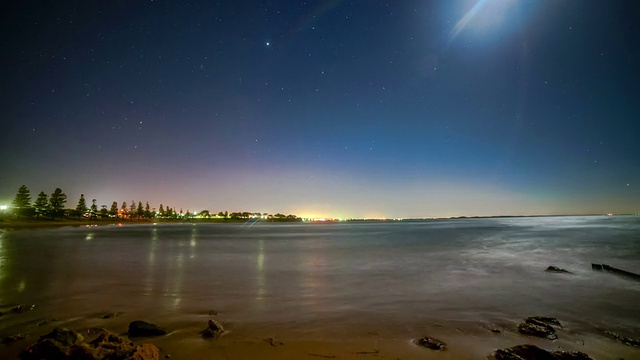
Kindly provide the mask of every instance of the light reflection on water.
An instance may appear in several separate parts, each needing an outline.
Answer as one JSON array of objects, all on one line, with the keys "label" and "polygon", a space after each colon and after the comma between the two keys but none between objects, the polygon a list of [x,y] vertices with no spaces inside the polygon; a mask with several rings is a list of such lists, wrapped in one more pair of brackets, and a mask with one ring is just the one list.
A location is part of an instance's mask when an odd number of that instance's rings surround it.
[{"label": "light reflection on water", "polygon": [[263,300],[265,295],[265,275],[264,262],[265,258],[264,245],[264,240],[260,238],[259,243],[259,247],[257,259],[257,265],[256,265],[258,284],[256,298],[258,300]]},{"label": "light reflection on water", "polygon": [[[35,303],[50,310],[110,309],[115,307],[133,312],[140,306],[153,313],[177,313],[216,308],[240,320],[295,321],[301,322],[359,314],[393,317],[407,323],[438,319],[489,321],[496,318],[520,318],[539,312],[597,326],[608,321],[634,329],[640,328],[640,289],[636,283],[607,274],[592,273],[590,263],[605,263],[640,273],[640,220],[633,218],[574,218],[471,219],[467,220],[395,223],[297,224],[253,224],[144,225],[136,226],[31,230],[0,233],[0,303]],[[549,264],[573,270],[574,275],[552,274],[543,272]]]}]

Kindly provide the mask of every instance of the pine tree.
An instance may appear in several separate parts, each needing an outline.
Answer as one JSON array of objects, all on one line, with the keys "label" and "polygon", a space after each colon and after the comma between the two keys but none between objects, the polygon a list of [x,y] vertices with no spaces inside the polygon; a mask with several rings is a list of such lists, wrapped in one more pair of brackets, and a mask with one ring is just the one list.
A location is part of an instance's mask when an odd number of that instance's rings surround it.
[{"label": "pine tree", "polygon": [[117,217],[118,213],[118,207],[117,202],[113,201],[111,207],[109,211],[109,215],[113,217]]},{"label": "pine tree", "polygon": [[158,214],[160,217],[164,217],[165,215],[165,211],[163,207],[163,204],[160,204]]},{"label": "pine tree", "polygon": [[146,202],[144,212],[144,216],[147,218],[152,218],[153,216],[152,211],[151,213],[150,207],[148,202]]},{"label": "pine tree", "polygon": [[98,211],[97,205],[96,201],[97,201],[96,199],[92,199],[91,212],[91,217],[95,217]]},{"label": "pine tree", "polygon": [[35,202],[34,205],[36,213],[36,219],[38,219],[40,215],[46,214],[47,211],[49,207],[47,206],[49,205],[48,201],[48,197],[45,193],[41,191],[38,195],[38,197]]},{"label": "pine tree", "polygon": [[139,220],[144,214],[144,209],[142,204],[140,200],[138,203],[138,205],[136,210],[137,214]]},{"label": "pine tree", "polygon": [[64,207],[66,203],[67,198],[66,194],[64,194],[60,188],[56,188],[49,198],[49,202],[51,217],[53,221],[56,215],[63,215],[64,211]]},{"label": "pine tree", "polygon": [[136,215],[136,204],[134,200],[132,200],[130,206],[130,210],[129,215],[130,219],[133,219]]},{"label": "pine tree", "polygon": [[128,212],[128,209],[126,201],[123,201],[122,206],[121,204],[122,218],[124,219]]},{"label": "pine tree", "polygon": [[109,211],[106,205],[101,205],[100,214],[101,218],[103,219],[107,217],[109,212]]},{"label": "pine tree", "polygon": [[31,201],[29,189],[23,184],[19,189],[12,203],[13,206],[16,210],[17,215],[19,220],[22,214],[26,214],[30,207],[30,201]]},{"label": "pine tree", "polygon": [[76,207],[76,213],[78,217],[80,217],[84,215],[87,211],[88,210],[84,196],[84,194],[81,194],[80,198]]}]

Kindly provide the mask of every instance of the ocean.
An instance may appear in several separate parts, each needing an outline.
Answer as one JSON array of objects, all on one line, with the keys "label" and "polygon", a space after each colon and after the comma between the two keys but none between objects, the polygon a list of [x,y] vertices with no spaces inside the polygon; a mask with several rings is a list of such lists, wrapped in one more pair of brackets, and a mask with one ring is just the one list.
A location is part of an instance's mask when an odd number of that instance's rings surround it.
[{"label": "ocean", "polygon": [[[640,282],[609,273],[592,271],[591,263],[602,263],[640,274],[640,216],[590,216],[435,220],[429,221],[313,223],[155,224],[0,231],[0,306],[7,308],[16,304],[36,305],[29,313],[0,318],[0,333],[3,337],[18,332],[37,332],[37,323],[53,319],[74,326],[100,325],[96,315],[102,312],[124,312],[123,319],[142,318],[176,329],[196,329],[210,311],[235,333],[257,336],[266,332],[290,338],[332,339],[376,333],[409,340],[427,330],[481,338],[491,328],[509,334],[509,340],[519,339],[515,326],[527,316],[542,315],[559,318],[573,342],[588,335],[605,344],[605,329],[640,339]],[[552,264],[572,273],[544,272]]]}]

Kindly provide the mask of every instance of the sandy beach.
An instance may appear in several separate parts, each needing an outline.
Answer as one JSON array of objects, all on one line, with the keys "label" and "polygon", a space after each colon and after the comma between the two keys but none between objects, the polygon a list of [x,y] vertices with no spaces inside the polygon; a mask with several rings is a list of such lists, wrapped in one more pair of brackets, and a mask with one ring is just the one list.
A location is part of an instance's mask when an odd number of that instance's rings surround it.
[{"label": "sandy beach", "polygon": [[[296,330],[278,323],[244,324],[226,320],[225,314],[209,315],[204,312],[199,313],[167,316],[148,320],[166,329],[168,334],[164,336],[132,338],[138,344],[149,343],[157,346],[163,358],[184,359],[225,359],[232,360],[267,359],[395,359],[409,360],[416,359],[484,359],[497,349],[526,344],[532,344],[549,351],[559,350],[584,352],[594,359],[634,359],[640,355],[640,349],[625,345],[605,336],[572,328],[569,323],[558,333],[559,339],[554,341],[518,334],[516,323],[507,321],[500,324],[459,323],[455,324],[427,324],[406,326],[386,320],[384,316],[362,323],[354,323],[345,318],[343,323],[326,324],[307,324],[307,331]],[[1,319],[11,326],[2,326],[2,334],[22,334],[24,338],[1,345],[0,351],[5,359],[17,359],[20,351],[37,341],[39,337],[58,327],[68,328],[83,334],[87,341],[95,337],[99,329],[107,329],[126,338],[128,323],[139,318],[134,313],[92,313],[64,319],[42,317],[47,310],[35,308],[19,314],[6,313]],[[200,333],[205,328],[208,319],[219,319],[225,328],[223,335],[217,338],[203,338]],[[447,343],[446,351],[435,351],[416,345],[417,338],[429,335]],[[327,328],[328,324],[333,330],[329,332],[315,328]],[[104,318],[106,314],[117,317]]]}]

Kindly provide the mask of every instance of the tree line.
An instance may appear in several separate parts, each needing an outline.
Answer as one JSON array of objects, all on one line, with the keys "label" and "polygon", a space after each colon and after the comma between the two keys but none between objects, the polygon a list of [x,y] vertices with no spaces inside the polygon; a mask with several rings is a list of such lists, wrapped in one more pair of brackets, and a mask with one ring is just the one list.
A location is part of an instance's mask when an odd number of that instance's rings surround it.
[{"label": "tree line", "polygon": [[141,201],[136,202],[132,200],[129,204],[124,200],[119,207],[116,201],[112,202],[110,207],[102,204],[99,209],[95,198],[91,200],[91,205],[87,205],[87,200],[82,193],[75,208],[66,208],[67,195],[58,187],[49,195],[41,191],[32,204],[30,190],[23,184],[19,189],[12,203],[13,211],[17,218],[38,218],[46,216],[53,220],[64,217],[88,218],[92,219],[101,218],[114,218],[134,220],[143,220],[157,218],[167,219],[212,218],[237,220],[252,219],[263,219],[273,221],[297,221],[301,219],[294,215],[241,212],[232,212],[222,211],[212,214],[207,209],[197,213],[184,212],[181,208],[178,213],[175,208],[160,204],[158,210],[152,209],[147,201],[144,206]]}]

